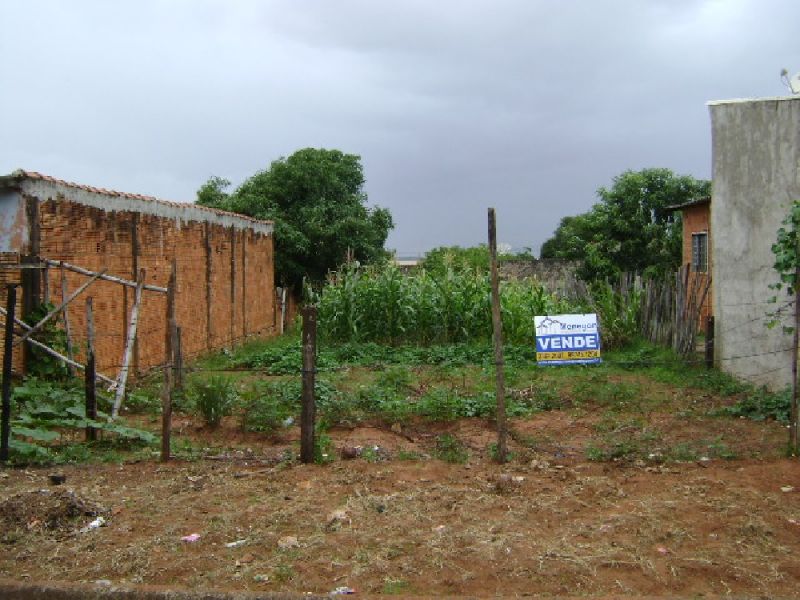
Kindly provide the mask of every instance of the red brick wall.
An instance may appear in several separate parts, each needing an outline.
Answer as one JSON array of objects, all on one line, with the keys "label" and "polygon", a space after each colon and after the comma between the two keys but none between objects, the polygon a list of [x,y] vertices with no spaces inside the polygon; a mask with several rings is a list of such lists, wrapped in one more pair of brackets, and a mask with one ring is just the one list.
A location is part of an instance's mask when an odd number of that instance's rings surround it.
[{"label": "red brick wall", "polygon": [[[166,287],[170,273],[172,256],[177,258],[176,315],[181,330],[184,356],[189,359],[208,351],[232,345],[249,336],[273,335],[274,303],[273,237],[249,230],[202,222],[187,222],[135,212],[110,212],[59,198],[40,203],[40,254],[43,258],[62,260],[93,271],[107,268],[109,274],[134,280],[138,269],[146,269],[146,283]],[[134,289],[98,279],[69,307],[69,317],[76,344],[82,358],[85,341],[85,304],[87,296],[93,296],[95,319],[97,364],[99,370],[113,378],[121,362]],[[134,358],[136,369],[143,370],[164,363],[165,319],[165,295],[144,290],[141,305]],[[57,269],[50,269],[49,285],[52,302],[61,301],[61,276]],[[87,277],[66,271],[66,280],[70,293],[86,281]]]},{"label": "red brick wall", "polygon": [[[706,273],[698,273],[690,272],[690,278],[698,277],[703,278],[710,277],[712,271],[713,251],[713,243],[710,225],[710,203],[703,203],[685,208],[682,212],[683,228],[683,263],[691,265],[692,257],[692,233],[708,232],[708,265]],[[713,300],[710,286],[708,294],[701,310],[700,317],[700,326],[703,327],[707,316],[713,315]]]}]

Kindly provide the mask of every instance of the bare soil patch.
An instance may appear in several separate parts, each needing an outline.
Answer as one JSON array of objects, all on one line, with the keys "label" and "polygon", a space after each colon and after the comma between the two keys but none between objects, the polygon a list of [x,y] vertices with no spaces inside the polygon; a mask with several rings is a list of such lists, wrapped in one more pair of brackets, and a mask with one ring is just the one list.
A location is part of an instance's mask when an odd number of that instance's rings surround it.
[{"label": "bare soil patch", "polygon": [[[778,456],[786,430],[778,425],[730,419],[693,419],[682,424],[678,415],[654,414],[648,418],[661,434],[651,442],[667,449],[684,439],[721,436],[739,458],[670,462],[634,460],[591,462],[585,452],[599,430],[596,416],[555,411],[514,423],[513,460],[503,467],[490,461],[487,447],[495,438],[489,422],[475,419],[442,424],[412,423],[396,428],[364,427],[331,431],[333,463],[305,466],[282,460],[296,451],[296,430],[289,429],[276,438],[240,433],[232,420],[213,433],[186,419],[181,435],[218,444],[198,460],[69,466],[59,470],[67,476],[65,485],[53,488],[47,480],[52,468],[3,471],[0,498],[0,577],[38,581],[89,582],[106,579],[118,584],[163,585],[192,589],[327,592],[346,585],[363,594],[482,596],[506,595],[690,596],[694,595],[795,596],[800,568],[800,464]],[[466,464],[450,464],[434,458],[437,437],[447,432],[469,449]],[[108,518],[105,527],[79,532],[100,513]],[[341,450],[361,447],[361,458],[343,459]],[[182,540],[197,533],[197,542]]]}]

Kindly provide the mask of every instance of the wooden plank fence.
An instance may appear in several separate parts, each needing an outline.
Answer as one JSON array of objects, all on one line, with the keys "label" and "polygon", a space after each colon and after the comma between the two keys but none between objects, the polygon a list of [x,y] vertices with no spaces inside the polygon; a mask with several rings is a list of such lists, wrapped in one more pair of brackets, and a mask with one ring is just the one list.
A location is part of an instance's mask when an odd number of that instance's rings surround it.
[{"label": "wooden plank fence", "polygon": [[641,311],[641,332],[644,337],[654,343],[672,347],[675,352],[683,356],[690,354],[695,350],[695,342],[698,330],[702,308],[710,290],[711,282],[711,275],[690,273],[689,265],[684,265],[675,273],[669,275],[662,280],[648,279],[643,284],[643,293]]},{"label": "wooden plank fence", "polygon": [[[656,344],[669,347],[682,356],[686,356],[694,352],[698,330],[702,323],[703,306],[710,293],[711,283],[710,274],[690,272],[690,265],[684,265],[677,272],[668,274],[662,278],[643,278],[637,275],[624,273],[612,285],[612,289],[622,307],[633,307],[640,302],[638,319],[641,336]],[[578,278],[573,279],[554,292],[560,296],[592,306],[596,304],[590,287]]]}]

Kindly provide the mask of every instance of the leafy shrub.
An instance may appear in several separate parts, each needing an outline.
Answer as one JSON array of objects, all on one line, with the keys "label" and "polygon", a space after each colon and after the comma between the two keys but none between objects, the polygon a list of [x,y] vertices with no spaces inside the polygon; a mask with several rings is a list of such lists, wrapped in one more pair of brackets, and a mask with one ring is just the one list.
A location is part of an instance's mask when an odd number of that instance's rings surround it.
[{"label": "leafy shrub", "polygon": [[[28,371],[29,376],[53,380],[58,379],[63,380],[69,375],[66,365],[60,360],[36,346],[30,345],[28,350],[31,354]],[[38,341],[63,353],[66,349],[66,334],[57,324],[58,318],[51,318],[35,336]],[[37,323],[56,307],[51,303],[42,303],[35,307],[27,319],[31,323]]]},{"label": "leafy shrub", "polygon": [[84,430],[89,426],[106,433],[134,443],[153,443],[156,437],[149,432],[126,426],[117,421],[110,421],[107,414],[100,409],[111,404],[109,399],[98,393],[99,409],[95,420],[86,417],[84,390],[77,382],[58,383],[39,380],[35,377],[29,377],[13,390],[14,399],[11,431],[10,448],[13,462],[54,462],[89,458],[88,447],[75,448],[73,444],[64,444],[75,437],[82,438]]},{"label": "leafy shrub", "polygon": [[545,411],[556,410],[562,408],[563,404],[562,400],[556,388],[550,385],[547,385],[541,382],[538,382],[531,387],[532,394],[526,400],[526,404],[530,406],[534,411]]},{"label": "leafy shrub", "polygon": [[229,415],[238,398],[235,386],[231,379],[221,376],[212,376],[206,380],[194,380],[188,389],[188,396],[194,406],[209,427],[218,427],[223,417]]},{"label": "leafy shrub", "polygon": [[285,383],[258,381],[252,384],[241,393],[237,405],[240,410],[241,427],[243,431],[272,432],[294,421],[299,410],[299,386],[289,386]]},{"label": "leafy shrub", "polygon": [[784,424],[789,424],[790,412],[791,391],[787,389],[780,392],[771,392],[765,388],[758,388],[751,391],[733,405],[717,410],[718,414],[739,417],[746,417],[757,421],[774,420]]}]

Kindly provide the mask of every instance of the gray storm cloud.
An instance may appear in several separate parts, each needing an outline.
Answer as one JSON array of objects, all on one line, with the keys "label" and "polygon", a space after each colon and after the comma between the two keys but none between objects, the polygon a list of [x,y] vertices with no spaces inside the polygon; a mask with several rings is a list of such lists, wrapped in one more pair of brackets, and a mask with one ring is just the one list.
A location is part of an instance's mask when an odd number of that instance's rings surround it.
[{"label": "gray storm cloud", "polygon": [[800,70],[800,47],[795,25],[800,22],[800,3],[789,0],[547,2],[538,0],[464,1],[233,1],[41,2],[1,2],[0,67],[6,75],[0,97],[0,172],[22,167],[83,183],[187,201],[212,173],[238,183],[273,160],[306,146],[336,148],[363,156],[370,202],[390,208],[397,223],[388,245],[407,255],[445,244],[473,245],[485,241],[486,206],[497,207],[500,240],[515,246],[538,248],[564,216],[585,211],[595,200],[595,190],[624,170],[658,166],[704,178],[710,177],[710,130],[705,102],[713,99],[784,95],[779,69]]}]

